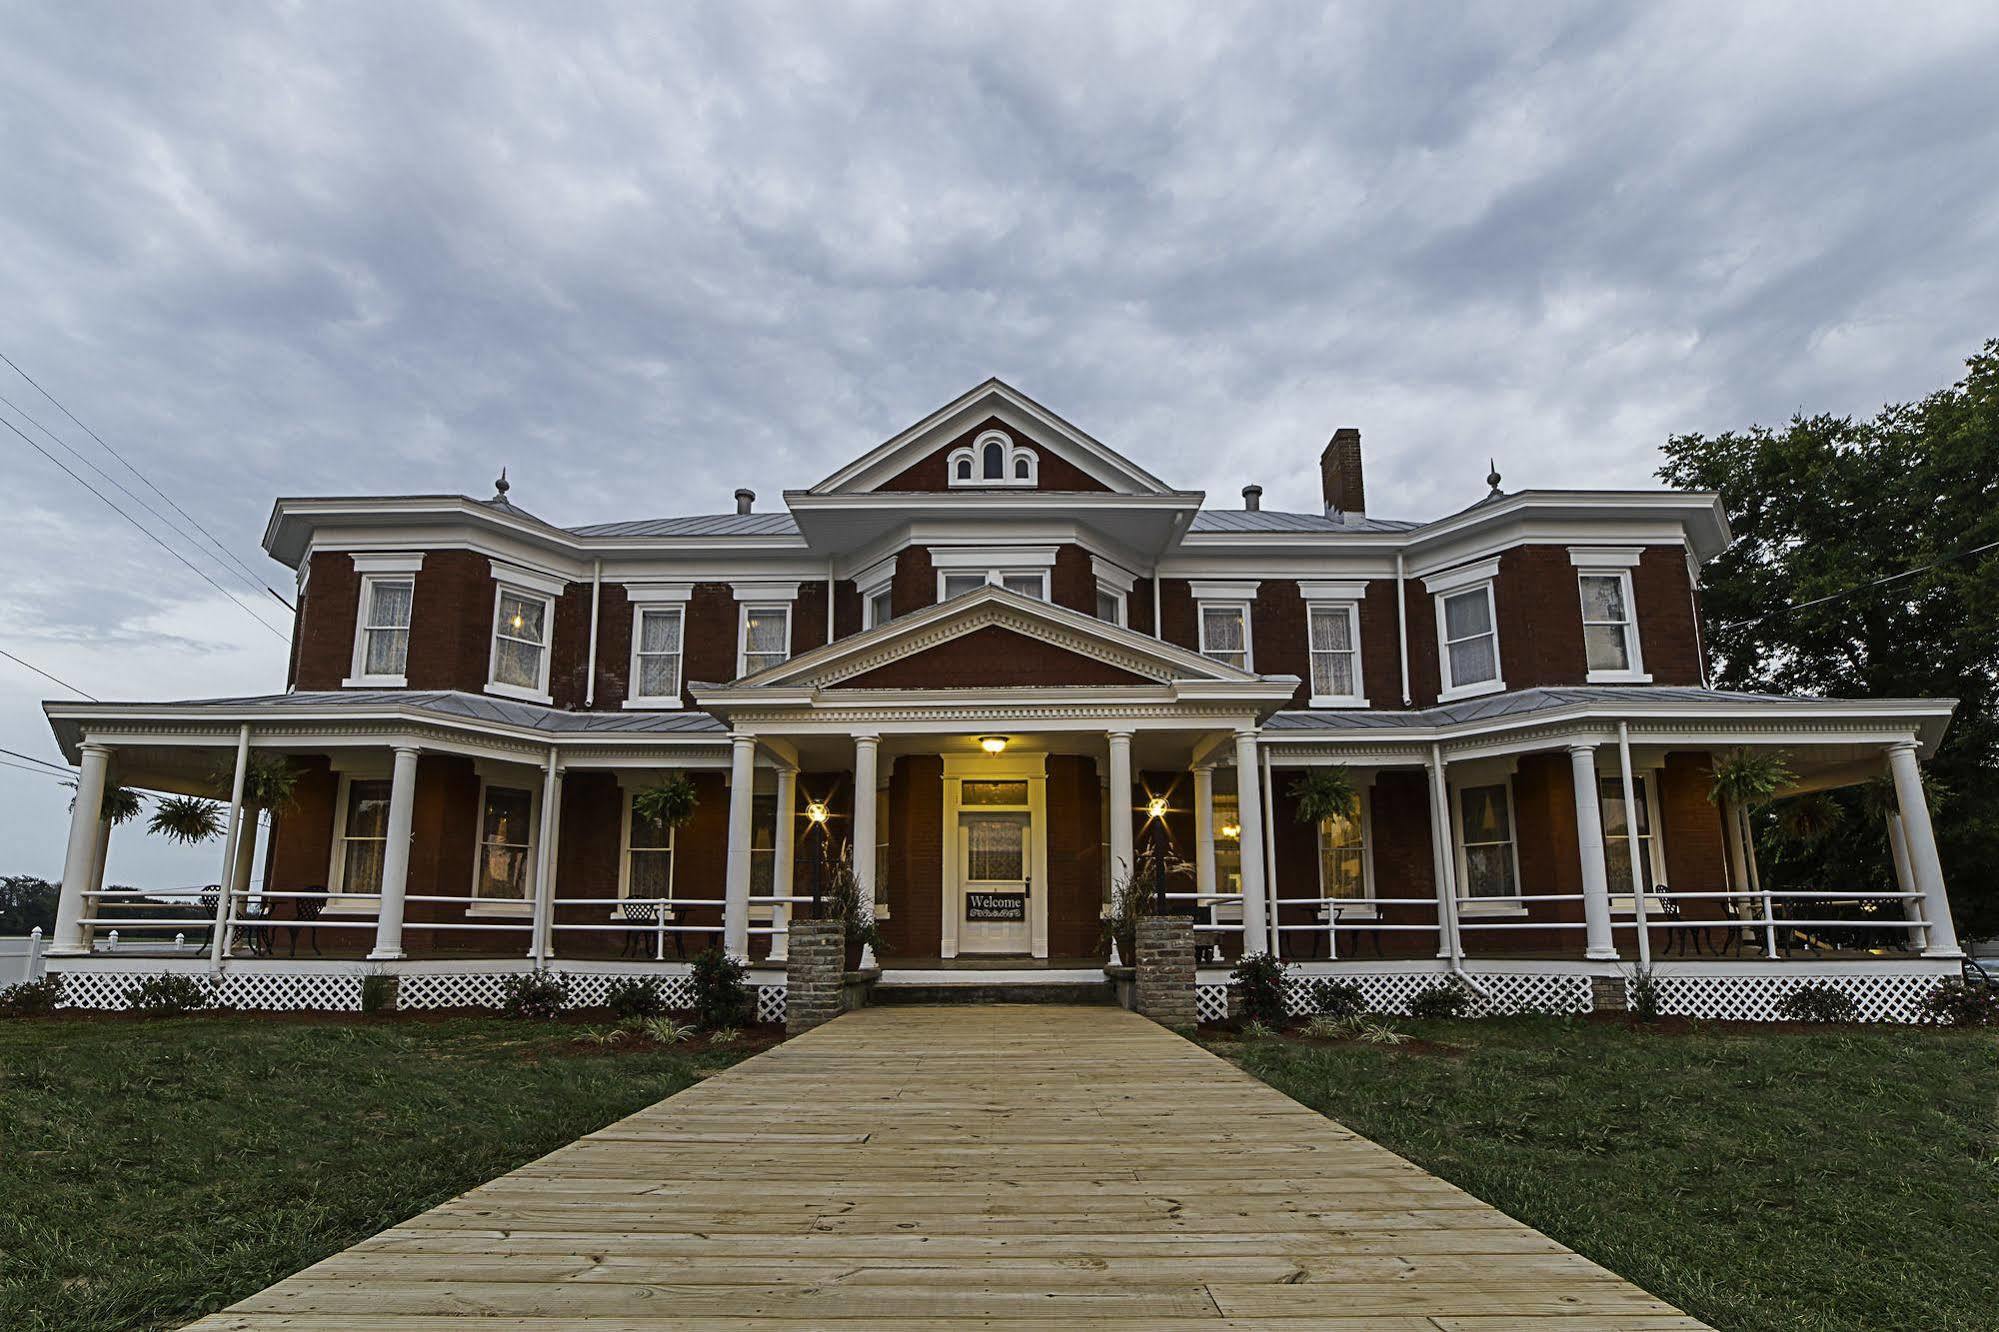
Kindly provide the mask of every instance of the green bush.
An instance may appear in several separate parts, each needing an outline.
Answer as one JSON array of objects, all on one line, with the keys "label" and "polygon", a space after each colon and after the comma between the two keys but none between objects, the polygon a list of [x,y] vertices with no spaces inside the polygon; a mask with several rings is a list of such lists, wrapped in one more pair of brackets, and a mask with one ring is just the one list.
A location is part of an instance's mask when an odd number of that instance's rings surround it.
[{"label": "green bush", "polygon": [[1818,1024],[1853,1023],[1859,1020],[1859,1010],[1854,1000],[1844,992],[1827,985],[1817,984],[1803,984],[1782,1000],[1775,1011],[1784,1020]]},{"label": "green bush", "polygon": [[1324,1017],[1339,1019],[1359,1017],[1368,1011],[1365,995],[1359,985],[1320,978],[1311,985],[1312,1002],[1316,1013]]},{"label": "green bush", "polygon": [[539,968],[531,972],[510,977],[503,983],[501,1009],[504,1015],[511,1018],[541,1021],[553,1020],[568,1003],[569,989],[566,979],[550,971]]},{"label": "green bush", "polygon": [[363,977],[360,997],[362,1014],[369,1016],[375,1016],[395,1011],[397,995],[397,983],[395,977],[383,974],[372,974]]},{"label": "green bush", "polygon": [[1931,1025],[1964,1026],[1999,1026],[1999,989],[1991,986],[1973,986],[1961,979],[1953,978],[1945,981],[1925,996],[1921,1006],[1921,1021]]},{"label": "green bush", "polygon": [[710,1032],[737,1026],[750,1021],[752,1001],[745,979],[745,964],[718,949],[710,948],[697,956],[691,964],[690,975],[696,1021],[701,1028]]},{"label": "green bush", "polygon": [[0,988],[0,1018],[43,1017],[54,1012],[62,993],[61,975],[49,975],[39,980],[22,982],[8,987]]},{"label": "green bush", "polygon": [[128,1008],[139,1013],[155,1016],[177,1016],[214,1007],[214,994],[209,986],[188,975],[168,974],[145,978],[123,995]]},{"label": "green bush", "polygon": [[666,1010],[665,1000],[655,979],[650,977],[625,977],[615,981],[607,988],[605,1006],[622,1022],[629,1023],[662,1015]]},{"label": "green bush", "polygon": [[1656,976],[1650,968],[1638,967],[1633,970],[1629,989],[1631,1010],[1638,1021],[1648,1024],[1656,1022],[1661,1014],[1660,995]]},{"label": "green bush", "polygon": [[1250,1023],[1271,1026],[1281,1025],[1287,1017],[1286,984],[1287,967],[1281,960],[1268,954],[1258,953],[1241,959],[1230,977],[1239,990],[1244,1018]]},{"label": "green bush", "polygon": [[1408,1002],[1408,1011],[1412,1017],[1427,1019],[1454,1019],[1466,1016],[1471,1006],[1471,995],[1457,982],[1447,982],[1429,987],[1412,996]]}]

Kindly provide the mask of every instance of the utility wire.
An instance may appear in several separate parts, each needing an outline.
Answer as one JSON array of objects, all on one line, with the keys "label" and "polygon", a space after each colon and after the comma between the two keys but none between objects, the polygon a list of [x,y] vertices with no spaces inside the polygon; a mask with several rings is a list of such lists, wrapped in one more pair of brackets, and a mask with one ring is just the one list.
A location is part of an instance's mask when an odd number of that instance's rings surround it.
[{"label": "utility wire", "polygon": [[94,703],[102,703],[101,699],[40,668],[4,649],[0,649],[0,657],[4,657],[32,672]]},{"label": "utility wire", "polygon": [[0,747],[0,754],[42,765],[66,776],[70,775],[70,770],[66,765],[57,763],[13,750]]},{"label": "utility wire", "polygon": [[[45,426],[31,414],[1,394],[0,403],[13,411],[42,434],[125,495],[174,533],[191,544],[196,553],[209,560],[214,558],[191,533],[161,512]],[[261,581],[225,564],[218,563],[219,568],[249,586],[252,592],[266,592],[290,610],[296,609],[281,594]]]},{"label": "utility wire", "polygon": [[258,575],[231,552],[205,527],[188,513],[135,466],[44,388],[4,352],[0,352],[0,359],[60,411],[101,446],[115,459],[205,536],[216,549],[254,579]]},{"label": "utility wire", "polygon": [[257,623],[282,641],[290,642],[288,636],[259,616],[246,604],[175,550],[150,529],[140,522],[11,422],[0,416],[0,422],[58,468],[87,489],[197,576],[242,609]]},{"label": "utility wire", "polygon": [[1849,596],[1868,591],[1931,571],[1943,565],[1999,548],[1999,540],[1941,557],[1929,563],[1809,600],[1777,608],[1762,615],[1739,620],[1719,621],[1715,627],[1746,627],[1786,614],[1824,604]]}]

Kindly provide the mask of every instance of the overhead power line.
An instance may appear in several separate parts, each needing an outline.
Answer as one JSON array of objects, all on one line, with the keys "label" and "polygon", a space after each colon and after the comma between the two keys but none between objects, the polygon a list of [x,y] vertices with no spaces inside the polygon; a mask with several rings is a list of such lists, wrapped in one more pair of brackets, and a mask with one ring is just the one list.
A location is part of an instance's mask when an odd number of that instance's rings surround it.
[{"label": "overhead power line", "polygon": [[1717,627],[1744,627],[1783,615],[1828,603],[1875,589],[1931,571],[1942,566],[1986,552],[1999,549],[1999,541],[1994,541],[1938,558],[1928,563],[1802,602],[1780,607],[1759,616],[1717,622]]},{"label": "overhead power line", "polygon": [[9,749],[0,746],[0,754],[40,765],[65,775],[69,775],[71,771],[66,764],[61,764]]},{"label": "overhead power line", "polygon": [[0,359],[33,388],[101,446],[108,453],[192,525],[224,556],[255,579],[259,576],[197,520],[162,490],[148,477],[51,394],[6,354],[0,351]]},{"label": "overhead power line", "polygon": [[45,670],[4,649],[0,649],[0,656],[12,661],[26,669],[94,703],[100,703],[102,700]]},{"label": "overhead power line", "polygon": [[116,503],[7,419],[0,417],[0,422],[32,448],[97,497],[180,563],[243,610],[264,629],[283,641],[289,642],[289,637],[257,614],[245,603],[205,572],[193,564],[146,526],[120,507]]}]

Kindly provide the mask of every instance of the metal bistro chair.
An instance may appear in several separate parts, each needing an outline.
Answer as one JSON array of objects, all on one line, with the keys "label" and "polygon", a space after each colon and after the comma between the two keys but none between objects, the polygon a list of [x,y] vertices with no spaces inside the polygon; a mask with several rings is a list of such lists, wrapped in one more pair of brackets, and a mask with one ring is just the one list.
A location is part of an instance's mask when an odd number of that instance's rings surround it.
[{"label": "metal bistro chair", "polygon": [[1668,894],[1666,885],[1660,884],[1647,895],[1649,901],[1656,906],[1661,917],[1666,937],[1665,953],[1669,955],[1677,951],[1682,956],[1686,956],[1690,946],[1696,955],[1703,951],[1702,936],[1705,932],[1704,928],[1688,921],[1678,903]]},{"label": "metal bistro chair", "polygon": [[[1328,926],[1326,933],[1330,940],[1329,951],[1339,957],[1339,927],[1342,915],[1352,910],[1358,919],[1373,922],[1366,928],[1345,932],[1345,937],[1356,941],[1355,945],[1345,956],[1358,957],[1360,941],[1371,942],[1378,959],[1384,956],[1381,939],[1378,910],[1371,916],[1360,915],[1363,903],[1330,903],[1320,906],[1320,917]],[[1314,931],[1314,957],[1317,956],[1319,935]]]},{"label": "metal bistro chair", "polygon": [[324,886],[317,886],[306,891],[317,895],[294,898],[294,919],[284,924],[289,933],[289,956],[296,957],[300,933],[306,933],[315,955],[320,955],[316,924],[325,908],[326,902],[326,890]]},{"label": "metal bistro chair", "polygon": [[[654,950],[654,943],[665,906],[661,903],[649,901],[628,901],[620,907],[626,925],[620,957],[644,958]],[[677,950],[683,953],[680,934],[676,931],[674,938]]]},{"label": "metal bistro chair", "polygon": [[221,888],[219,884],[211,884],[204,888],[198,898],[205,923],[202,933],[202,942],[200,947],[205,950],[212,944],[215,918],[221,899]]},{"label": "metal bistro chair", "polygon": [[238,916],[235,926],[237,936],[252,957],[268,957],[272,951],[272,945],[270,920],[272,913],[270,900],[260,898],[246,902]]}]

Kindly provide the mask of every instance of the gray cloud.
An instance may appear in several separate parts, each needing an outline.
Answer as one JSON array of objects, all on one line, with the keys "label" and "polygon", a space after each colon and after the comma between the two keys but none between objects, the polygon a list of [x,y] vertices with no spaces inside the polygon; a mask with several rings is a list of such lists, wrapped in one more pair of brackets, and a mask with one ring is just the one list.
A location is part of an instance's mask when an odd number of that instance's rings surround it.
[{"label": "gray cloud", "polygon": [[[9,41],[0,46],[0,344],[250,561],[274,494],[446,489],[481,493],[505,463],[524,505],[564,523],[727,508],[733,487],[803,485],[990,373],[1003,375],[1165,477],[1228,501],[1252,479],[1275,507],[1312,507],[1316,450],[1336,424],[1364,429],[1377,509],[1422,517],[1472,500],[1492,454],[1512,485],[1646,485],[1665,435],[1916,396],[1952,377],[1997,310],[1999,22],[1987,5],[1831,13],[1823,6],[1222,7],[1131,5],[567,6],[465,4],[269,7],[0,4]],[[5,646],[107,697],[270,688],[283,679],[280,644],[6,432]],[[61,792],[3,771],[0,868],[53,873],[61,860]],[[0,670],[0,745],[49,754],[34,677]],[[131,839],[131,872],[206,878],[208,866]],[[0,390],[84,450],[96,448],[0,368]]]}]

